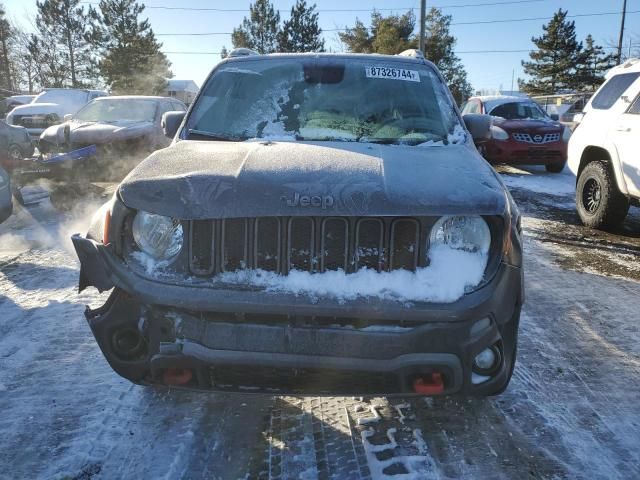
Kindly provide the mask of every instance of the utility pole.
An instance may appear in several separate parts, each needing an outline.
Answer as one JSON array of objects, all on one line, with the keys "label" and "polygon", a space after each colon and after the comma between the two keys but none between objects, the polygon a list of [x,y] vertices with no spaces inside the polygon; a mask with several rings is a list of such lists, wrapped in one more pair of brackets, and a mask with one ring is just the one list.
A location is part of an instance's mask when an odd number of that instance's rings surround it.
[{"label": "utility pole", "polygon": [[509,93],[513,94],[514,90],[514,85],[515,69],[513,69],[512,72],[511,88],[511,92]]},{"label": "utility pole", "polygon": [[621,24],[619,38],[617,54],[617,63],[619,66],[622,62],[622,56],[623,40],[625,24],[626,10],[627,0],[623,0],[623,6]]},{"label": "utility pole", "polygon": [[426,6],[426,0],[421,0],[420,19],[420,30],[419,47],[420,51],[424,54],[425,50],[425,28]]}]

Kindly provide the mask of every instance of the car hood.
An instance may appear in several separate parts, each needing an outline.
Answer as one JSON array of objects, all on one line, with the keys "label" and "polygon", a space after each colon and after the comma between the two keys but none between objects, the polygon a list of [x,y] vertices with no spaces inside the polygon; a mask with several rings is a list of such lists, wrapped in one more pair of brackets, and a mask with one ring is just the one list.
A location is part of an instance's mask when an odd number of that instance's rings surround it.
[{"label": "car hood", "polygon": [[154,129],[154,122],[131,122],[123,121],[110,123],[98,122],[83,122],[72,120],[72,121],[50,127],[42,133],[41,140],[45,140],[53,143],[60,144],[65,143],[65,130],[69,130],[69,139],[71,143],[94,143],[98,144],[132,139],[147,135]]},{"label": "car hood", "polygon": [[393,146],[338,142],[254,142],[181,141],[170,147],[156,152],[135,168],[122,183],[119,189],[120,199],[129,207],[183,219],[194,219],[267,216],[381,216],[465,214],[491,215],[504,213],[506,204],[505,187],[493,170],[470,145],[454,145],[435,147]]},{"label": "car hood", "polygon": [[73,113],[71,112],[66,112],[64,107],[58,104],[52,103],[32,103],[24,105],[16,106],[9,114],[13,116],[22,115],[20,116],[28,115],[32,115],[36,114],[38,115],[55,113],[61,118],[67,113]]},{"label": "car hood", "polygon": [[505,120],[501,121],[494,121],[494,124],[508,131],[521,131],[523,132],[530,131],[554,133],[562,130],[563,126],[558,122],[550,120]]}]

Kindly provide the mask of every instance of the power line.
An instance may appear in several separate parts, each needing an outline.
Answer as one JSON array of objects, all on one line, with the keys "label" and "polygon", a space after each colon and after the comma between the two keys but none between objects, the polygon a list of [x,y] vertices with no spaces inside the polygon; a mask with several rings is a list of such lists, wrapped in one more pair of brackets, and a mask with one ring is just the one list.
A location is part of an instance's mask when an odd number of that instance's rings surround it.
[{"label": "power line", "polygon": [[[145,5],[145,9],[151,9],[177,11],[208,11],[222,13],[249,13],[249,9],[230,9],[211,7],[178,7],[158,5]],[[479,3],[470,3],[436,6],[434,7],[440,9],[459,8],[468,8],[490,6],[498,6],[514,4],[537,3],[549,0],[504,0],[498,1]],[[350,13],[384,11],[416,10],[418,7],[397,7],[393,8],[379,8],[357,9],[318,9],[317,12],[326,13],[337,13],[341,12]],[[99,2],[89,1],[83,1],[79,3],[94,5],[99,5]],[[275,9],[279,12],[288,12],[290,9]]]},{"label": "power line", "polygon": [[[458,50],[453,53],[460,54],[482,54],[505,53],[527,53],[532,51],[532,49],[507,49],[503,50]],[[196,55],[219,55],[223,52],[201,51],[164,51],[163,54],[173,54]],[[611,47],[607,46],[601,48],[610,49],[615,49],[618,47]],[[631,46],[634,48],[640,46],[640,44],[635,44]]]},{"label": "power line", "polygon": [[[514,22],[537,21],[551,20],[554,17],[529,17],[523,18],[497,20],[484,20],[468,22],[452,22],[451,25],[472,25],[485,24],[508,23]],[[199,33],[155,33],[156,36],[204,36],[227,35],[231,35],[231,32],[201,32]],[[619,15],[621,12],[598,12],[594,13],[567,15],[567,18],[574,18],[602,16]],[[344,28],[326,29],[322,29],[323,32],[337,32],[349,30],[348,26]],[[630,14],[640,13],[640,9],[633,11],[626,11],[627,15]]]}]

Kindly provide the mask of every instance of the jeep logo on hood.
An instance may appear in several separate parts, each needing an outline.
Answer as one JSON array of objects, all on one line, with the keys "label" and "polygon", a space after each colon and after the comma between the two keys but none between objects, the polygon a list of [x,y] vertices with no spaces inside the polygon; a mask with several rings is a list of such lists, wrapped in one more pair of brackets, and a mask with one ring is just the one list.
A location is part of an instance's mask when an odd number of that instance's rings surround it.
[{"label": "jeep logo on hood", "polygon": [[320,207],[325,209],[333,207],[335,203],[334,197],[330,195],[302,195],[296,192],[292,198],[282,195],[281,200],[285,202],[288,207]]}]

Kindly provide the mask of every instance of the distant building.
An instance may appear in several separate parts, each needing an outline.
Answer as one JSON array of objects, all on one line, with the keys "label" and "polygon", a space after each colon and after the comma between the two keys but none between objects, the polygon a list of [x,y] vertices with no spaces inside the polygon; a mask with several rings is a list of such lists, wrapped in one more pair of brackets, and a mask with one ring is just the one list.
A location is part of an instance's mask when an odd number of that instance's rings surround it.
[{"label": "distant building", "polygon": [[484,88],[486,89],[477,90],[475,96],[496,96],[494,95],[508,96],[525,97],[528,95],[525,93],[520,91],[516,91],[497,89],[492,89]]},{"label": "distant building", "polygon": [[167,87],[163,95],[167,97],[177,98],[187,105],[191,104],[199,90],[198,85],[192,80],[187,80],[167,79]]}]

